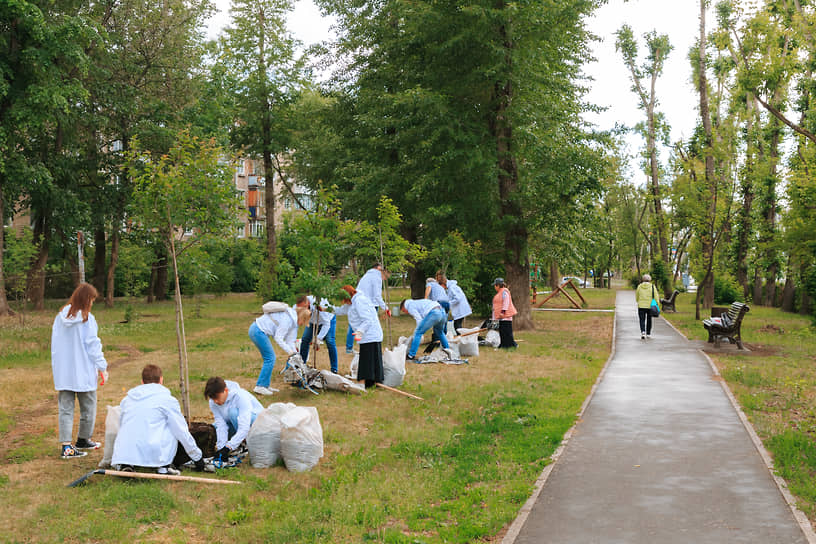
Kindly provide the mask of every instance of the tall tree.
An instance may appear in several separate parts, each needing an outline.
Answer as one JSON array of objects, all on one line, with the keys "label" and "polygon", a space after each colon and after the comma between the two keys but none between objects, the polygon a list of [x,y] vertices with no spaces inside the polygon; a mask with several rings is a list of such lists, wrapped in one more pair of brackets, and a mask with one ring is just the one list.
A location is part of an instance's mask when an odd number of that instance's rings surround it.
[{"label": "tall tree", "polygon": [[[670,261],[665,213],[663,209],[660,179],[660,168],[657,152],[657,144],[659,136],[668,134],[663,117],[656,111],[657,101],[656,84],[663,71],[666,59],[672,49],[667,34],[658,35],[654,30],[644,35],[647,49],[646,61],[638,65],[638,46],[630,26],[624,25],[617,31],[616,49],[620,52],[629,71],[632,82],[632,89],[638,97],[638,105],[646,114],[645,136],[646,140],[645,156],[654,213],[654,217],[661,259],[668,265]],[[670,286],[666,285],[662,288],[666,290]]]}]

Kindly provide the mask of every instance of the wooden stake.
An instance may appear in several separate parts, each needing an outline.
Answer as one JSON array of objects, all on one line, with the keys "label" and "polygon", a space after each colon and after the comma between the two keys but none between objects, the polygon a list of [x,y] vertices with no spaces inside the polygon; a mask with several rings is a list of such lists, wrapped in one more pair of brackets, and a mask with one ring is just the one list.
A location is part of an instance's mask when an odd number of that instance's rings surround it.
[{"label": "wooden stake", "polygon": [[165,474],[122,471],[103,469],[98,469],[88,473],[82,477],[68,485],[68,487],[75,487],[85,482],[88,478],[94,474],[109,475],[128,478],[145,479],[172,480],[175,481],[188,481],[211,484],[241,484],[242,482],[238,481],[217,479]]},{"label": "wooden stake", "polygon": [[412,398],[418,400],[425,400],[420,397],[400,390],[383,384],[378,382],[377,381],[376,386],[377,386],[390,391]]}]

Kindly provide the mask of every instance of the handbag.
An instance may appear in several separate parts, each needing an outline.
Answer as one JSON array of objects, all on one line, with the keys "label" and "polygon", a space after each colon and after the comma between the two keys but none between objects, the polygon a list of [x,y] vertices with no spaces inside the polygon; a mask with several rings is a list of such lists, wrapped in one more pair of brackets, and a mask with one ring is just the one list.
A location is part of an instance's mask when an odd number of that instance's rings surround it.
[{"label": "handbag", "polygon": [[660,313],[660,309],[658,304],[655,298],[655,292],[653,284],[652,286],[652,293],[653,297],[651,301],[650,310],[650,315],[653,317],[659,317]]}]

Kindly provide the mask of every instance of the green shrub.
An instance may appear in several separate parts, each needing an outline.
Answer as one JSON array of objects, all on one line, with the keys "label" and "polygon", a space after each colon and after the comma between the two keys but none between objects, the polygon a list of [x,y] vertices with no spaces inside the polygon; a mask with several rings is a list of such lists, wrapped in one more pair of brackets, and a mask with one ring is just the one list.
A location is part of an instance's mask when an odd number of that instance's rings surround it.
[{"label": "green shrub", "polygon": [[652,283],[663,293],[671,293],[671,284],[667,265],[660,259],[653,261],[651,271]]},{"label": "green shrub", "polygon": [[720,305],[730,304],[736,301],[741,301],[743,297],[741,288],[734,278],[726,274],[715,276],[714,283],[714,298],[715,304],[722,304]]}]

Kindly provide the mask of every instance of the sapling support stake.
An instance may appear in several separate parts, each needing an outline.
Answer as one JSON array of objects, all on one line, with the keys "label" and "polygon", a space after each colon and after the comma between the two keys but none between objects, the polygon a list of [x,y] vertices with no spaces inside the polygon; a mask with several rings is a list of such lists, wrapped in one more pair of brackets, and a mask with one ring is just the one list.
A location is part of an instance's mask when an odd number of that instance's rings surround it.
[{"label": "sapling support stake", "polygon": [[89,472],[78,479],[68,484],[67,487],[76,487],[85,483],[94,474],[99,474],[104,475],[138,479],[149,479],[179,481],[186,481],[211,484],[239,484],[243,482],[238,481],[176,475],[152,473],[146,473],[101,469],[97,469]]},{"label": "sapling support stake", "polygon": [[418,400],[425,400],[420,397],[406,392],[383,384],[376,381],[376,386],[387,390],[393,392]]},{"label": "sapling support stake", "polygon": [[[378,227],[378,229],[380,244],[381,263],[384,273],[387,269],[384,259],[383,242],[381,228]],[[388,318],[388,314],[386,314],[386,320],[388,340],[388,345],[389,349],[393,349],[390,318]],[[390,311],[389,304],[389,292],[387,279],[383,273],[382,275],[385,288],[385,295],[386,311]]]}]

